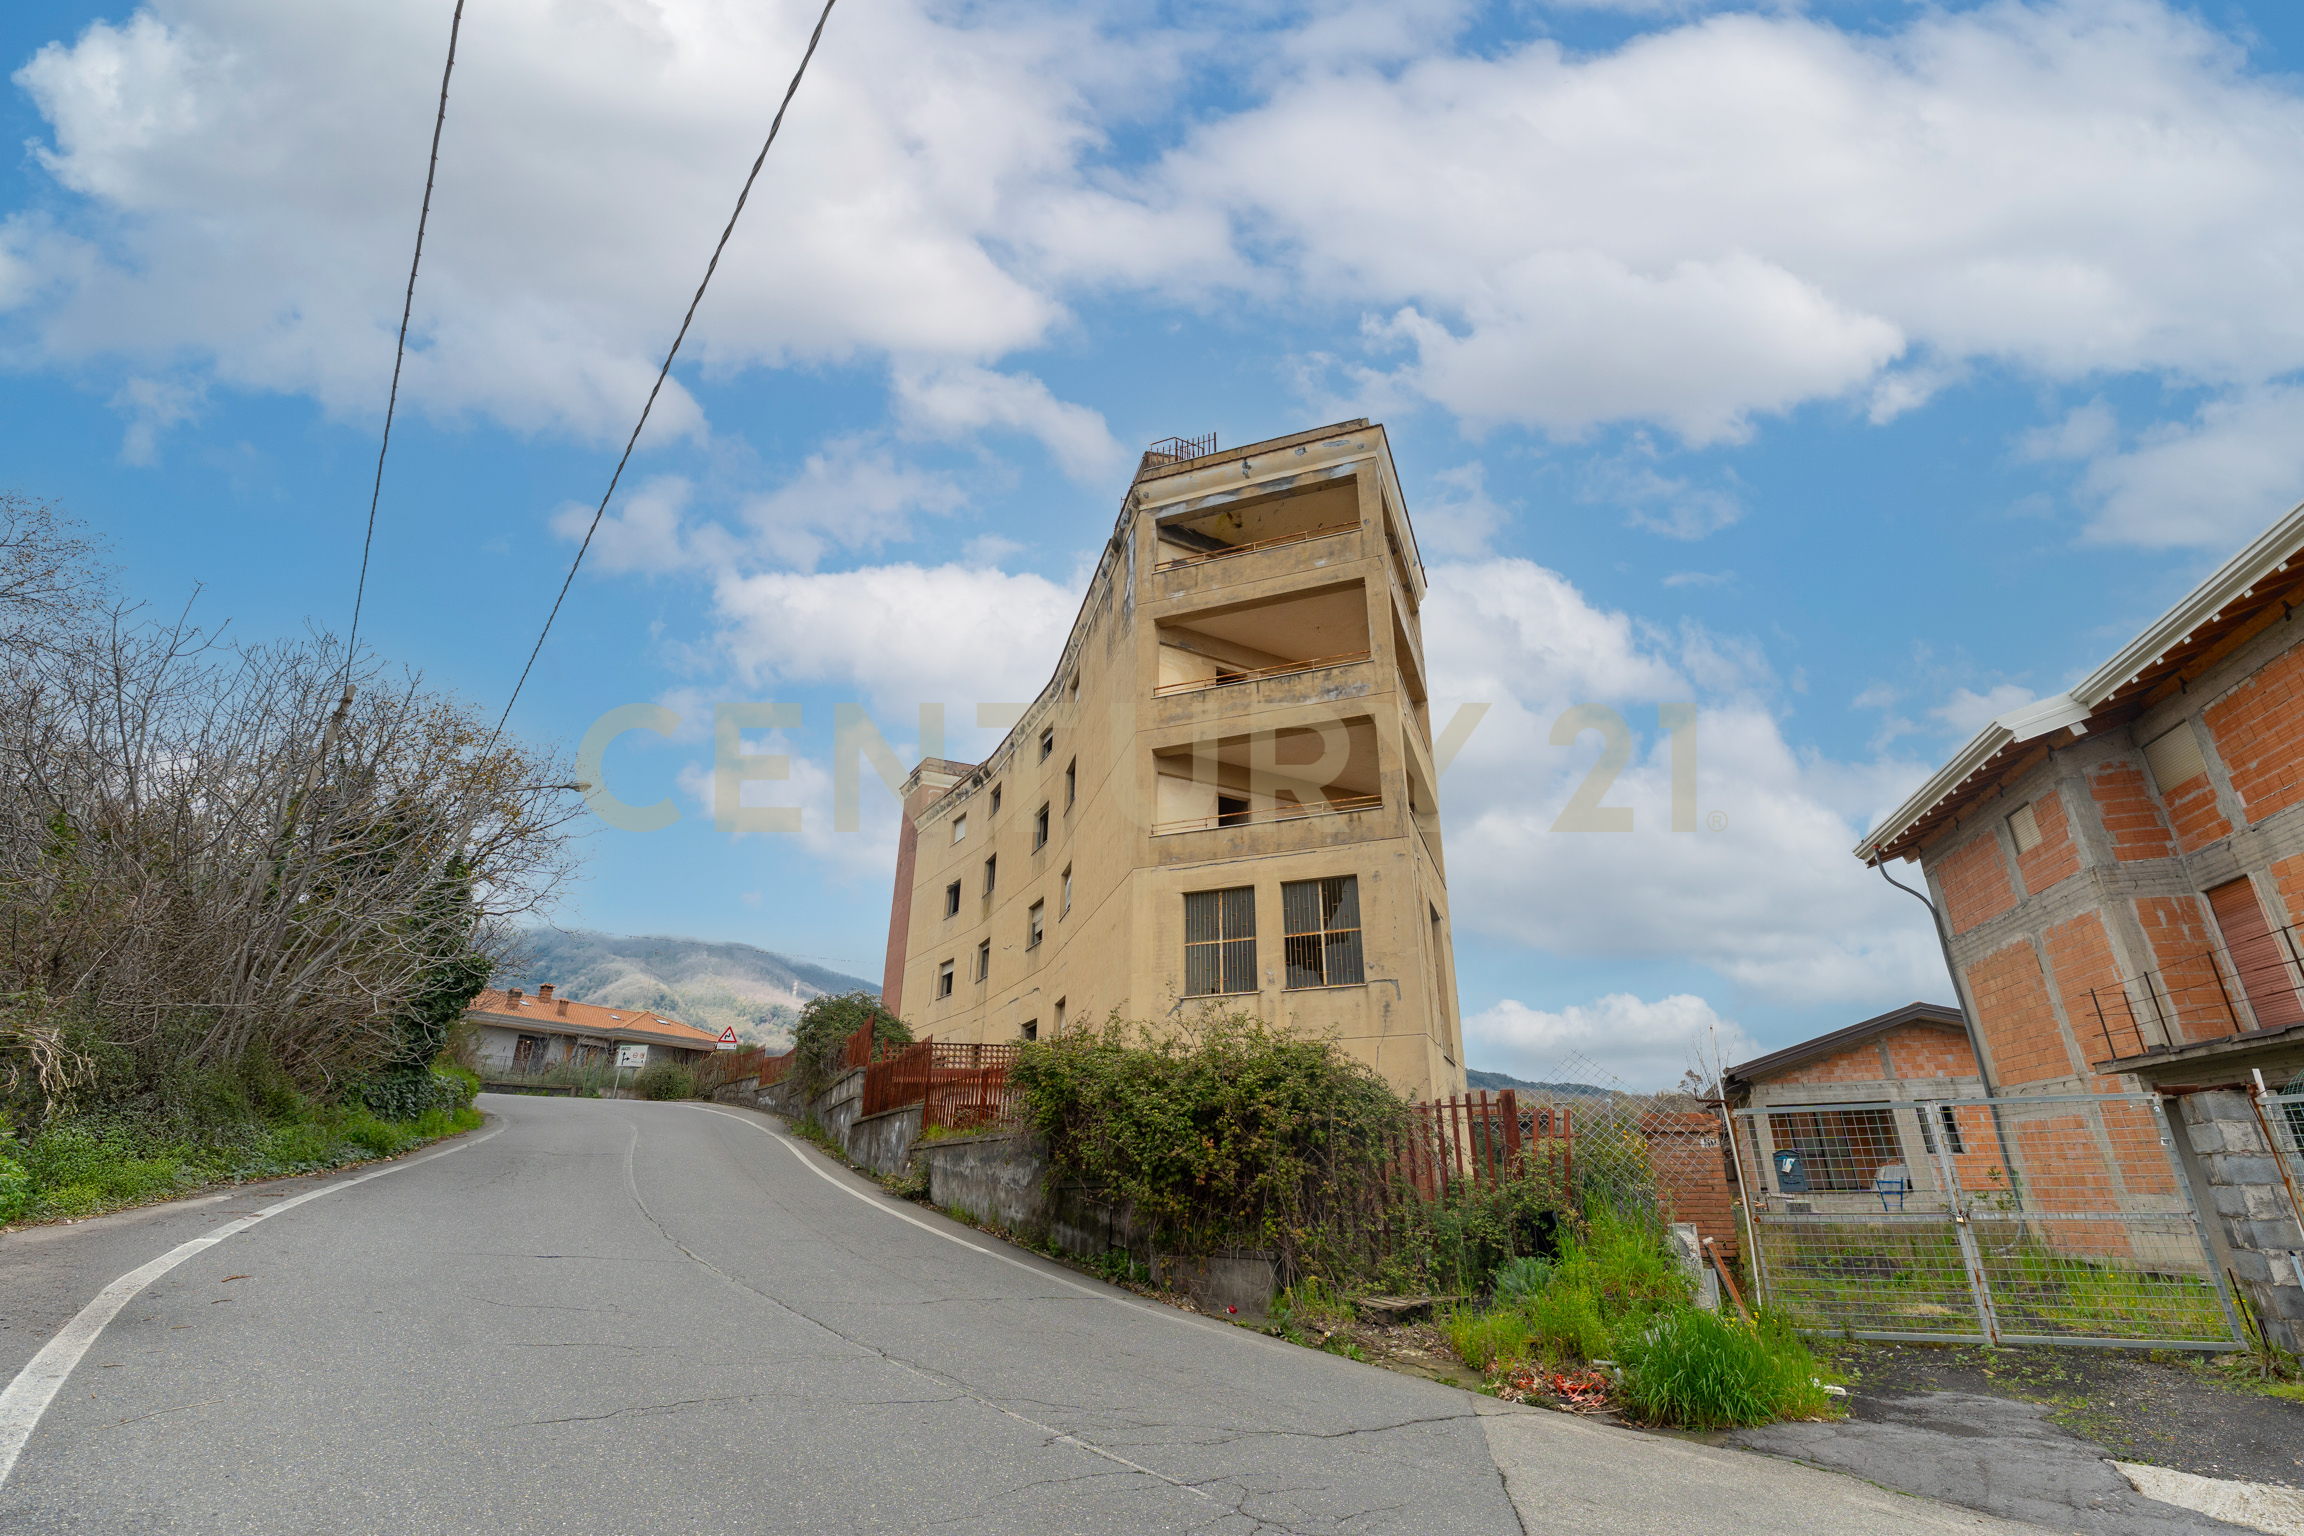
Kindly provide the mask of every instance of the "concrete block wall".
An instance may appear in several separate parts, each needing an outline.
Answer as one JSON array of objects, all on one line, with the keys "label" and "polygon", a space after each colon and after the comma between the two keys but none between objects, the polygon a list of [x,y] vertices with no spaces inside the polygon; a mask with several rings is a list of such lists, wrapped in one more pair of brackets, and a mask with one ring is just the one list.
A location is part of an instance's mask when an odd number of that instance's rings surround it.
[{"label": "concrete block wall", "polygon": [[2184,1132],[2208,1186],[2195,1192],[2218,1236],[2225,1260],[2272,1339],[2290,1350],[2304,1348],[2304,1283],[2300,1283],[2291,1255],[2304,1249],[2304,1230],[2299,1227],[2272,1148],[2266,1142],[2249,1095],[2236,1089],[2187,1094],[2180,1102]]}]

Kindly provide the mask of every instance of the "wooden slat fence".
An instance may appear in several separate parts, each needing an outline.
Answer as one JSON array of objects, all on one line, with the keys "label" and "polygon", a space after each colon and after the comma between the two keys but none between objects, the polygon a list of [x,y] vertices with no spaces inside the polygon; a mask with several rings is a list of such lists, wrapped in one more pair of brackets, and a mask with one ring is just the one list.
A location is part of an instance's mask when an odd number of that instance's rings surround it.
[{"label": "wooden slat fence", "polygon": [[1020,1109],[1020,1098],[1009,1080],[1008,1072],[1020,1050],[1019,1044],[937,1042],[930,1038],[899,1048],[867,1067],[861,1112],[866,1115],[881,1113],[913,1103],[923,1103],[923,1128],[973,1129],[1008,1123]]}]

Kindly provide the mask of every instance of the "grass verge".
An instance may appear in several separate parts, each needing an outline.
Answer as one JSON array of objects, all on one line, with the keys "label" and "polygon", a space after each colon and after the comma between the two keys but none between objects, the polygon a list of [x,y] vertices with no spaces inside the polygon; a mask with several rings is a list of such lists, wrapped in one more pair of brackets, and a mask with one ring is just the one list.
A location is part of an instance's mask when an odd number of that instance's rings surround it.
[{"label": "grass verge", "polygon": [[181,1197],[210,1186],[310,1174],[399,1155],[443,1137],[475,1129],[484,1122],[466,1094],[460,1105],[432,1107],[409,1119],[383,1118],[365,1107],[275,1096],[258,1110],[231,1117],[198,1117],[182,1113],[96,1112],[53,1122],[22,1142],[0,1139],[0,1222],[12,1226],[84,1217]]}]

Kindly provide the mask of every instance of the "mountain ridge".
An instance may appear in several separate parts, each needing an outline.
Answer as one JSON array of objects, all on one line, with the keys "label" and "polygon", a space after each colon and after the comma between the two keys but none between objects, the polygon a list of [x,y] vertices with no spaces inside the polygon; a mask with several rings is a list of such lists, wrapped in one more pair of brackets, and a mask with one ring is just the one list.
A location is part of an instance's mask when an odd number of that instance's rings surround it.
[{"label": "mountain ridge", "polygon": [[861,991],[877,997],[878,986],[862,978],[737,941],[708,941],[669,935],[616,935],[588,929],[526,929],[515,953],[494,984],[532,989],[548,983],[571,1000],[664,1015],[715,1032],[733,1028],[744,1043],[788,1047],[800,1007],[815,996]]}]

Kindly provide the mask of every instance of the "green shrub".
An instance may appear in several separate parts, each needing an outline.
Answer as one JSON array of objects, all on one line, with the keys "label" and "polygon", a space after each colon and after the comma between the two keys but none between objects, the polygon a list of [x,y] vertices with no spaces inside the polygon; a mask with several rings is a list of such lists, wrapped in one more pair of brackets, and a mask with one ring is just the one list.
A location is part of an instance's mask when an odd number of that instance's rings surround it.
[{"label": "green shrub", "polygon": [[[457,1077],[436,1068],[399,1070],[368,1079],[355,1090],[358,1103],[380,1119],[412,1122],[429,1110],[461,1108],[477,1091],[477,1079],[470,1073]],[[470,1079],[472,1086],[468,1092],[465,1079]]]},{"label": "green shrub", "polygon": [[470,1107],[483,1087],[478,1073],[448,1059],[444,1058],[434,1063],[432,1071],[456,1083],[459,1096],[450,1109],[462,1109]]},{"label": "green shrub", "polygon": [[689,1067],[669,1060],[649,1063],[633,1080],[633,1090],[637,1097],[648,1100],[670,1101],[694,1098],[697,1093],[696,1077]]},{"label": "green shrub", "polygon": [[13,1158],[0,1153],[0,1224],[14,1222],[28,1211],[36,1197],[32,1176]]},{"label": "green shrub", "polygon": [[1380,1077],[1329,1041],[1299,1038],[1250,1015],[1207,1015],[1173,1033],[1129,1032],[1116,1016],[1103,1027],[1024,1046],[1010,1074],[1057,1170],[1108,1199],[1126,1202],[1156,1227],[1160,1242],[1198,1253],[1234,1245],[1280,1251],[1284,1274],[1349,1272],[1349,1222],[1379,1214],[1390,1168],[1386,1140],[1404,1125],[1406,1108]]},{"label": "green shrub", "polygon": [[1817,1383],[1818,1364],[1794,1331],[1780,1320],[1765,1316],[1757,1328],[1716,1312],[1684,1307],[1664,1312],[1620,1344],[1625,1400],[1637,1415],[1652,1422],[1692,1428],[1728,1428],[1766,1423],[1784,1417],[1815,1417],[1827,1411],[1828,1399]]},{"label": "green shrub", "polygon": [[1525,1304],[1544,1291],[1551,1281],[1553,1271],[1551,1262],[1543,1258],[1530,1256],[1509,1260],[1496,1271],[1493,1283],[1493,1293],[1498,1304]]}]

